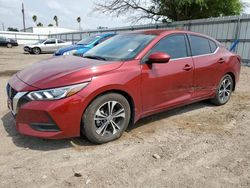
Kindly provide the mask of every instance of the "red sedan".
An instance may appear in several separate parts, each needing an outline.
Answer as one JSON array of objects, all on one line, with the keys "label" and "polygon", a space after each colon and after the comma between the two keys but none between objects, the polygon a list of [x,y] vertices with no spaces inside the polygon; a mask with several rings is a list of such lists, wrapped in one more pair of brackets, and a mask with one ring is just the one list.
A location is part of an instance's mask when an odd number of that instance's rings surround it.
[{"label": "red sedan", "polygon": [[79,136],[81,132],[85,134],[89,140],[95,143],[104,143],[119,138],[130,123],[134,123],[144,117],[168,109],[207,99],[211,99],[215,105],[222,105],[228,102],[238,80],[240,72],[240,57],[230,52],[216,40],[204,35],[187,31],[171,30],[148,30],[118,35],[106,41],[87,52],[83,58],[71,56],[54,57],[36,64],[18,73],[11,78],[7,86],[8,100],[8,105],[15,117],[17,129],[21,134],[45,138],[54,139]]}]

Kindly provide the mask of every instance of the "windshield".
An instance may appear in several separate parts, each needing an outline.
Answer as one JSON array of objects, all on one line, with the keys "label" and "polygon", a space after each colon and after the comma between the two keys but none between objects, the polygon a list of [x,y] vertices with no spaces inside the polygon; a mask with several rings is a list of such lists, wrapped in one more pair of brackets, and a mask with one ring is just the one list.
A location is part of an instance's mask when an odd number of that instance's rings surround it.
[{"label": "windshield", "polygon": [[47,40],[40,40],[37,42],[33,44],[41,44]]},{"label": "windshield", "polygon": [[76,44],[81,45],[86,45],[90,44],[96,40],[97,39],[101,37],[99,36],[90,36],[88,37],[83,39]]},{"label": "windshield", "polygon": [[98,57],[96,58],[111,61],[129,60],[135,58],[136,55],[150,42],[155,38],[155,35],[135,34],[119,34],[121,35],[117,35],[93,48],[86,53],[83,57],[88,58],[93,58]]}]

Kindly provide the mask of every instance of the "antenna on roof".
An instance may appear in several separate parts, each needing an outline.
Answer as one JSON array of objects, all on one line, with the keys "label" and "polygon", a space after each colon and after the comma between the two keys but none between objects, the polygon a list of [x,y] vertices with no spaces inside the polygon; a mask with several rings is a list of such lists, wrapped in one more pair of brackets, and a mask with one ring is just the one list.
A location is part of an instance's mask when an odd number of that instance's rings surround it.
[{"label": "antenna on roof", "polygon": [[25,24],[25,17],[24,4],[22,2],[22,9],[23,23],[23,27],[24,33],[26,31]]}]

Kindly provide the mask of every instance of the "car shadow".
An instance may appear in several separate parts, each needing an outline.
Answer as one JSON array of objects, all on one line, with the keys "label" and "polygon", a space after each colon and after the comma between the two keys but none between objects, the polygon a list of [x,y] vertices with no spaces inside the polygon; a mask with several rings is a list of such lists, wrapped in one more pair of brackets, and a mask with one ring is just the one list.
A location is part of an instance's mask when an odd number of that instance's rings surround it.
[{"label": "car shadow", "polygon": [[139,120],[137,123],[129,126],[126,131],[129,133],[129,132],[142,126],[146,126],[148,124],[152,123],[156,121],[161,121],[159,120],[165,119],[172,116],[179,115],[186,113],[190,111],[197,110],[206,107],[213,107],[215,106],[207,101],[200,101],[202,102],[198,102],[183,106],[175,108],[170,110],[166,110],[150,116],[148,116]]},{"label": "car shadow", "polygon": [[[95,147],[97,146],[91,143],[87,140],[88,139],[82,137],[69,139],[53,140],[44,139],[27,136],[22,135],[17,132],[15,126],[15,121],[11,113],[10,112],[6,114],[1,118],[4,127],[9,136],[12,137],[12,140],[14,144],[18,147],[24,148],[26,149],[46,151],[55,150],[66,148],[68,148],[77,146],[88,146]],[[190,111],[195,110],[214,105],[212,105],[205,101],[201,102],[200,102],[184,106],[170,110],[155,114],[156,115],[149,116],[144,118],[140,120],[135,124],[128,127],[127,131],[128,133],[134,129],[138,128],[142,126],[146,126],[147,124],[167,118],[171,116],[179,115]]]},{"label": "car shadow", "polygon": [[18,133],[15,127],[15,121],[12,114],[10,112],[6,114],[1,118],[4,127],[9,137],[11,137],[14,144],[18,147],[24,148],[25,149],[38,150],[45,151],[56,150],[60,149],[73,147],[77,145],[78,146],[95,146],[86,139],[81,137],[77,138],[68,139],[52,140],[39,138],[22,135]]}]

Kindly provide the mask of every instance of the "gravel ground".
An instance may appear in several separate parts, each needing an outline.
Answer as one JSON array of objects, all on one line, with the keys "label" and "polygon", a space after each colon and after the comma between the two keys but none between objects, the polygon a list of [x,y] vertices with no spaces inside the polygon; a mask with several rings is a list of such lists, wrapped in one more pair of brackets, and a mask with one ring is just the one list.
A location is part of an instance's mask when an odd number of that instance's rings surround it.
[{"label": "gravel ground", "polygon": [[51,54],[35,55],[23,54],[21,47],[9,49],[0,48],[0,114],[1,118],[0,127],[1,144],[0,151],[0,187],[119,187],[246,187],[250,187],[250,68],[242,67],[240,82],[229,103],[220,107],[216,107],[206,102],[201,102],[161,113],[141,120],[127,131],[119,140],[102,145],[93,145],[83,138],[79,138],[60,140],[44,140],[20,135],[16,131],[14,121],[6,106],[6,100],[5,87],[9,77],[17,71],[37,61],[51,57]]}]

